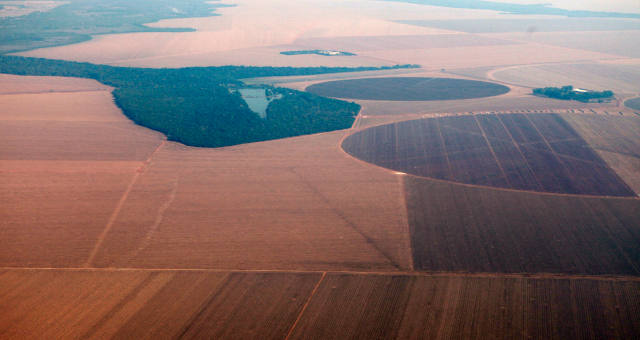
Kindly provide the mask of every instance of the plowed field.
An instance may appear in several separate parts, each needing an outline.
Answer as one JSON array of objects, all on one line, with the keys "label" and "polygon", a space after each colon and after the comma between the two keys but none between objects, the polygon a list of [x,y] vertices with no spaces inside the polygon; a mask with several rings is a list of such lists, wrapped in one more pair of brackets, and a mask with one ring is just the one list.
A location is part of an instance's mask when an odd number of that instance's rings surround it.
[{"label": "plowed field", "polygon": [[509,87],[493,83],[461,79],[443,78],[399,77],[389,78],[370,78],[341,80],[315,84],[307,87],[306,91],[322,96],[353,99],[376,100],[411,101],[447,100],[476,98],[500,95],[509,92]]},{"label": "plowed field", "polygon": [[402,122],[370,128],[350,136],[343,144],[346,151],[358,158],[387,168],[415,175],[470,184],[532,191],[613,196],[636,196],[630,188],[561,116],[554,114],[511,114],[507,115],[478,115],[435,118]]}]

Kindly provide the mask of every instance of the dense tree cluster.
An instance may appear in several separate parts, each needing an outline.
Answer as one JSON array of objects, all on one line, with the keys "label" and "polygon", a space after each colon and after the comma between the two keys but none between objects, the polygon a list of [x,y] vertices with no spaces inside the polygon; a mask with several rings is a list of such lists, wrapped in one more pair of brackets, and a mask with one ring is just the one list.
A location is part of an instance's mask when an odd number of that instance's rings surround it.
[{"label": "dense tree cluster", "polygon": [[243,86],[241,78],[300,75],[372,70],[379,69],[370,67],[350,68],[311,67],[307,68],[277,67],[250,67],[236,66],[214,67],[196,67],[176,69],[156,69],[117,67],[65,61],[11,56],[0,56],[0,73],[24,75],[78,77],[94,79],[115,88],[113,93],[116,103],[128,117],[139,124],[164,133],[172,140],[193,146],[216,147],[343,129],[351,126],[359,110],[358,104],[323,97],[303,92],[279,88],[269,89],[283,96],[271,102],[267,109],[267,118],[263,119],[250,109],[234,88]]},{"label": "dense tree cluster", "polygon": [[573,86],[569,85],[568,86],[558,87],[553,87],[537,88],[532,91],[534,95],[544,96],[556,99],[567,100],[575,100],[583,102],[595,101],[601,101],[604,99],[612,98],[615,94],[613,92],[608,90],[604,91],[577,91]]}]

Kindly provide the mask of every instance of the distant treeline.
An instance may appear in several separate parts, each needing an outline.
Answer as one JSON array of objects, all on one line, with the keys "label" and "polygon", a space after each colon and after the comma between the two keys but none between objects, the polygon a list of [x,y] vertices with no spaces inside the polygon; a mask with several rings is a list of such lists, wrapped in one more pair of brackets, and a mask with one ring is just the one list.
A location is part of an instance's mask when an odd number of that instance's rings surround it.
[{"label": "distant treeline", "polygon": [[0,53],[23,51],[32,49],[70,44],[90,40],[92,35],[137,32],[176,32],[193,31],[193,28],[166,28],[146,26],[145,24],[165,19],[201,17],[218,15],[212,12],[217,8],[229,6],[222,4],[214,4],[204,0],[67,0],[56,7],[45,11],[35,11],[26,15],[0,18]]},{"label": "distant treeline", "polygon": [[583,102],[600,101],[614,97],[614,92],[608,90],[604,91],[588,91],[584,92],[575,90],[573,86],[569,85],[568,86],[558,87],[553,87],[537,88],[532,91],[534,95],[544,96],[556,99],[567,100],[574,100]]},{"label": "distant treeline", "polygon": [[[158,69],[117,67],[65,61],[11,56],[0,56],[0,73],[23,75],[76,77],[93,79],[115,88],[113,93],[116,103],[129,118],[139,124],[164,133],[171,140],[194,146],[217,147],[350,128],[359,110],[359,105],[289,89],[273,88],[283,97],[270,103],[267,109],[267,119],[262,119],[250,109],[237,91],[228,90],[243,85],[241,78],[308,75],[329,73],[363,71],[381,69],[372,67],[347,68],[313,67],[306,68],[225,66],[221,67],[196,67],[176,69]],[[390,68],[407,68],[411,65],[400,65]]]}]

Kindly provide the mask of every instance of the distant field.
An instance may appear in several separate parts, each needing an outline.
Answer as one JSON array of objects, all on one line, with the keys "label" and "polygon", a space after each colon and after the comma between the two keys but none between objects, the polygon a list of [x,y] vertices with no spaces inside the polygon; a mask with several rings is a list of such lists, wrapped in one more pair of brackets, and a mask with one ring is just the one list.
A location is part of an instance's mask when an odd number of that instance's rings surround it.
[{"label": "distant field", "polygon": [[448,20],[409,20],[397,21],[401,23],[425,27],[430,27],[470,33],[487,33],[520,32],[526,33],[545,32],[592,31],[636,30],[640,29],[640,21],[636,20],[601,18],[573,18],[551,19],[470,19]]},{"label": "distant field", "polygon": [[573,85],[577,87],[598,91],[609,90],[619,93],[635,94],[640,92],[640,83],[636,80],[640,78],[640,65],[623,65],[592,63],[571,63],[569,64],[559,64],[511,67],[504,69],[499,69],[493,72],[488,72],[497,80],[528,87],[543,87]]},{"label": "distant field", "polygon": [[628,107],[635,110],[640,110],[640,98],[635,98],[633,99],[628,100],[623,104]]},{"label": "distant field", "polygon": [[391,77],[389,78],[366,78],[334,81],[315,84],[307,87],[307,91],[318,95],[339,98],[374,100],[411,101],[421,101],[442,100],[463,99],[495,96],[509,92],[509,87],[493,83],[460,79],[439,78],[403,77]]},{"label": "distant field", "polygon": [[[632,30],[606,31],[585,31],[563,32],[539,32],[532,34],[520,33],[501,33],[486,35],[494,38],[524,40],[531,42],[558,46],[575,49],[605,53],[625,57],[636,58],[640,58],[640,44],[634,44],[629,42],[640,40],[640,29]],[[639,20],[634,20],[635,25],[638,25]],[[580,58],[579,60],[584,60],[588,58]]]},{"label": "distant field", "polygon": [[417,49],[451,48],[462,47],[485,46],[508,45],[519,44],[515,42],[501,39],[489,38],[477,35],[463,34],[424,34],[426,35],[370,36],[325,37],[305,38],[297,39],[295,43],[301,46],[305,46],[326,49],[330,48],[353,51],[368,51],[389,50],[394,51],[398,50]]},{"label": "distant field", "polygon": [[546,192],[616,196],[635,196],[635,194],[602,159],[575,131],[561,116],[553,114],[510,114],[506,115],[483,115],[437,118],[409,121],[376,127],[356,133],[345,140],[343,146],[346,151],[358,158],[384,167],[414,175],[479,185]]}]

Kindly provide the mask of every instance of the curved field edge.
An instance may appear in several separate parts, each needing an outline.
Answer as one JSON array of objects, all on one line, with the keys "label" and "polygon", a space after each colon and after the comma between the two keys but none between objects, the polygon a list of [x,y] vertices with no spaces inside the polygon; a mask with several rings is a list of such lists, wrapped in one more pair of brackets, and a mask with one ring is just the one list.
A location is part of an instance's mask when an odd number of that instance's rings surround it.
[{"label": "curved field edge", "polygon": [[640,97],[635,98],[631,99],[630,99],[624,102],[624,104],[625,106],[634,110],[640,110]]},{"label": "curved field edge", "polygon": [[392,170],[420,177],[479,187],[557,194],[615,197],[636,197],[636,193],[624,179],[595,151],[560,114],[482,114],[454,117],[435,117],[404,121],[381,125],[361,130],[345,138],[341,147],[349,154],[361,160]]},{"label": "curved field edge", "polygon": [[[430,271],[494,272],[501,273],[549,273],[640,276],[640,248],[637,241],[640,236],[640,199],[584,197],[498,190],[490,188],[480,188],[405,175],[405,190],[415,269]],[[629,182],[629,178],[638,178],[638,172],[632,173],[636,163],[624,161],[613,165],[607,155],[617,155],[637,160],[640,156],[637,146],[640,142],[637,127],[640,122],[637,118],[593,115],[562,115],[598,153],[607,152],[603,157],[619,173]]]},{"label": "curved field edge", "polygon": [[386,69],[416,67],[411,65],[401,65],[380,68],[372,67],[349,68],[345,67],[310,67],[306,68],[229,66],[217,67],[198,67],[171,69],[130,68],[55,60],[10,56],[0,56],[0,73],[21,75],[90,78],[115,88],[113,92],[116,104],[120,107],[124,114],[138,124],[163,133],[171,140],[198,147],[219,147],[345,129],[351,127],[360,109],[359,105],[293,90],[276,88],[272,89],[283,97],[271,102],[267,110],[267,118],[263,119],[251,110],[235,89],[244,86],[240,79],[260,77],[310,75],[329,73],[352,72]]},{"label": "curved field edge", "polygon": [[453,78],[399,77],[382,77],[380,78],[367,78],[340,80],[318,83],[307,87],[305,91],[320,95],[330,97],[348,99],[398,101],[430,101],[468,99],[490,97],[506,94],[510,91],[509,87],[491,82]]}]

